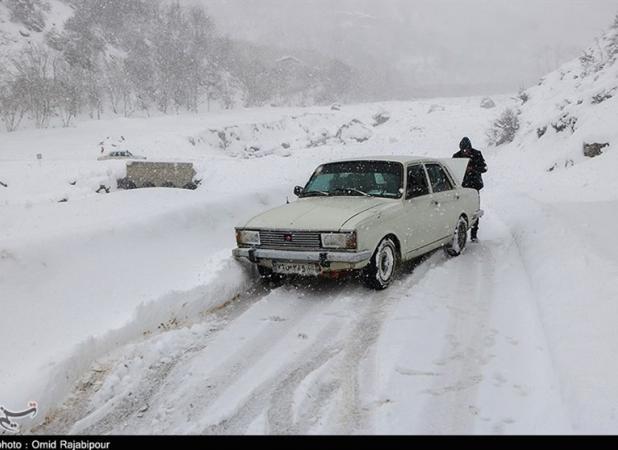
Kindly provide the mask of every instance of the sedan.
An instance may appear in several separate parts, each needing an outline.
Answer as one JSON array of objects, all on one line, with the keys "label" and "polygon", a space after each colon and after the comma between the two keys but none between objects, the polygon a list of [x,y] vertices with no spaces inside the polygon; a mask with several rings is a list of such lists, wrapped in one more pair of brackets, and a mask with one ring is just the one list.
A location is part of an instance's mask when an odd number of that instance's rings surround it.
[{"label": "sedan", "polygon": [[400,156],[357,159],[327,163],[318,167],[304,187],[297,186],[294,191],[298,200],[258,215],[236,229],[237,248],[233,253],[236,258],[247,260],[256,265],[263,278],[275,278],[290,275],[336,277],[344,273],[359,272],[368,287],[378,290],[386,289],[392,282],[401,263],[441,248],[450,256],[459,256],[467,245],[469,228],[483,215],[477,190],[461,187],[469,159],[434,159]]}]

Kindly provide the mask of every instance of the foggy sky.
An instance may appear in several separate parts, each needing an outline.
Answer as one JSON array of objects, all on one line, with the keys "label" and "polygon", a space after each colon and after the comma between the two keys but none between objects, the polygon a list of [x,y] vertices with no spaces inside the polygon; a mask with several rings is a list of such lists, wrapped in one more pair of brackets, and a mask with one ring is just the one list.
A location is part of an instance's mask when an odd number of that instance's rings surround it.
[{"label": "foggy sky", "polygon": [[390,97],[406,98],[426,95],[487,94],[499,92],[512,92],[535,83],[543,75],[576,56],[609,26],[618,11],[618,2],[614,0],[193,0],[203,2],[222,31],[231,37],[268,45],[316,50],[328,56],[336,57],[383,80]]}]

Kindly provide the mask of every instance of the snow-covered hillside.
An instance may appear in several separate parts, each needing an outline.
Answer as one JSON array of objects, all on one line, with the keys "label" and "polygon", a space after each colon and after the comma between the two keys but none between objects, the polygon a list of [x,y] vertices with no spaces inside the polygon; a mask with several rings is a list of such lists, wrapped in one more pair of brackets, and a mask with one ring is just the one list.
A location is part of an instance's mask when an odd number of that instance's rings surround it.
[{"label": "snow-covered hillside", "polygon": [[[45,44],[46,33],[61,31],[67,19],[73,14],[73,10],[66,1],[56,0],[36,1],[12,1],[0,3],[0,58],[3,64],[9,63],[4,58],[13,56],[23,47],[32,44]],[[20,3],[23,6],[17,7]]]},{"label": "snow-covered hillside", "polygon": [[616,24],[578,59],[566,64],[542,79],[539,84],[524,91],[520,96],[524,101],[523,106],[519,99],[509,107],[520,110],[520,129],[513,143],[505,146],[498,147],[497,151],[512,162],[514,173],[526,173],[526,177],[520,178],[523,183],[531,182],[530,176],[541,176],[550,173],[557,196],[564,190],[564,184],[579,188],[579,195],[598,200],[613,198],[618,188],[618,178],[614,175],[618,154],[618,127],[616,126],[618,115],[618,18]]}]

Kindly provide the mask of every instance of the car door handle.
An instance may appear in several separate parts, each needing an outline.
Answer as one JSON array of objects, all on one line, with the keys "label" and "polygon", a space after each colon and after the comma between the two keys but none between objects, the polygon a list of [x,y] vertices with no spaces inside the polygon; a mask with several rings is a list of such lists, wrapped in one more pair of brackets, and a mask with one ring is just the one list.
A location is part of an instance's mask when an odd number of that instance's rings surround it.
[{"label": "car door handle", "polygon": [[435,206],[440,206],[440,202],[435,200],[433,200],[432,199],[431,204]]},{"label": "car door handle", "polygon": [[461,199],[461,195],[460,194],[456,194],[455,197],[456,200],[460,200]]}]

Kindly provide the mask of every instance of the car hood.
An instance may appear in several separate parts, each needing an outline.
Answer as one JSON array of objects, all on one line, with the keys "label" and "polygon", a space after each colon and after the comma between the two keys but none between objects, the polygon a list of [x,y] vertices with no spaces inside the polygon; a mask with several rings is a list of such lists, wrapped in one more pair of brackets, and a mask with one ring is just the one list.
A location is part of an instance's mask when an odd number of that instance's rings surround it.
[{"label": "car hood", "polygon": [[345,223],[361,213],[393,202],[393,200],[367,197],[310,197],[268,211],[253,218],[246,224],[245,228],[260,229],[279,229],[323,231],[337,231],[344,228]]}]

